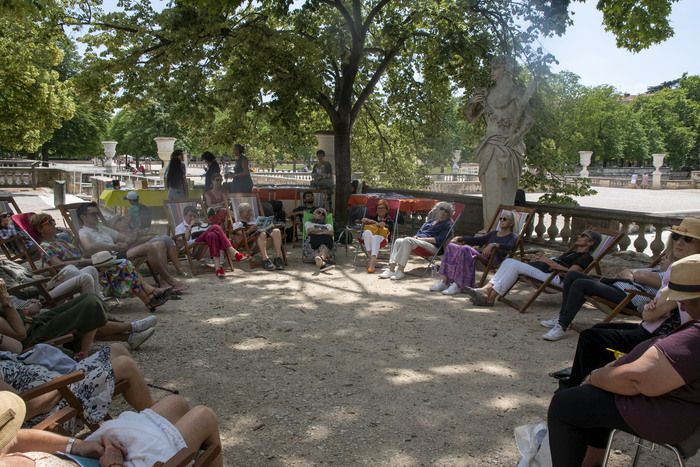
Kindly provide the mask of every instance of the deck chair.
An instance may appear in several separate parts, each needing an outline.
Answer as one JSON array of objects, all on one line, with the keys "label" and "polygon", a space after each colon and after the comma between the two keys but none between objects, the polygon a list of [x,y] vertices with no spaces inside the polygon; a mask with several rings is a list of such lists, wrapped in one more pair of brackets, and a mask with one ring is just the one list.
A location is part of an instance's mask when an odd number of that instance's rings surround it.
[{"label": "deck chair", "polygon": [[[617,303],[598,296],[586,296],[587,301],[588,301],[597,307],[602,310],[606,309],[610,310],[607,314],[603,322],[609,322],[621,312],[627,311],[633,314],[637,314],[637,310],[632,306],[632,301],[636,296],[641,296],[653,299],[654,295],[651,293],[639,290],[628,290],[625,298],[621,301]],[[647,267],[652,268],[657,266],[665,255],[662,253]]]},{"label": "deck chair", "polygon": [[[547,289],[552,289],[556,291],[562,291],[562,288],[552,283],[553,279],[562,273],[554,271],[542,282],[538,281],[532,278],[521,275],[515,283],[522,282],[538,287],[521,305],[515,302],[506,297],[510,289],[500,296],[499,300],[518,310],[520,313],[524,313],[537,298],[543,292]],[[590,228],[601,235],[601,241],[591,254],[593,260],[586,269],[581,272],[587,273],[595,269],[598,274],[600,274],[600,263],[603,258],[615,248],[617,244],[623,236],[623,231],[616,231],[598,228]],[[567,252],[571,251],[570,247]]]},{"label": "deck chair", "polygon": [[[495,216],[486,230],[487,232],[500,229],[499,219],[504,211],[511,211],[514,216],[513,232],[519,237],[513,249],[509,252],[508,257],[512,257],[519,253],[521,260],[524,256],[524,241],[528,228],[534,217],[535,209],[511,205],[500,205]],[[478,256],[477,259],[484,267],[480,281],[478,286],[481,287],[485,284],[490,272],[495,272],[499,266],[495,262],[495,255],[491,255],[487,261]]]},{"label": "deck chair", "polygon": [[37,248],[38,244],[29,236],[23,230],[17,223],[16,218],[25,214],[12,214],[11,219],[17,230],[16,234],[4,239],[0,238],[0,250],[8,260],[21,264],[29,265],[33,269],[37,268],[36,263],[38,259],[40,250]]},{"label": "deck chair", "polygon": [[[313,193],[314,197],[314,206],[328,208],[327,198],[329,193],[325,190],[321,190],[310,188],[305,188],[296,191],[294,200],[295,206],[301,206],[303,203],[303,193],[309,191]],[[299,234],[303,229],[303,216],[298,213],[295,213],[291,216],[293,233],[292,242],[299,240]]]},{"label": "deck chair", "polygon": [[[80,240],[79,231],[82,225],[77,214],[78,208],[83,205],[88,204],[94,204],[90,202],[76,202],[57,206],[63,218],[65,224],[72,234],[76,245],[85,253],[85,249]],[[158,286],[160,284],[160,280],[151,266],[148,261],[144,261],[152,277]],[[104,225],[108,225],[108,224],[102,212],[98,206],[98,217],[100,222]],[[143,263],[139,262],[134,262],[135,267]]]},{"label": "deck chair", "polygon": [[[186,201],[182,202],[164,201],[164,207],[168,220],[168,232],[176,243],[179,257],[184,257],[187,261],[192,275],[195,276],[195,271],[193,259],[200,260],[209,250],[208,246],[204,243],[195,243],[188,245],[184,235],[185,234],[175,235],[175,228],[184,221],[184,209],[188,206],[195,206],[200,212],[201,204],[199,201]],[[225,255],[229,268],[233,271],[233,264],[228,255]]]},{"label": "deck chair", "polygon": [[453,203],[454,211],[451,218],[452,224],[449,231],[442,244],[438,246],[437,251],[433,253],[424,248],[420,247],[413,250],[412,254],[420,257],[427,261],[428,265],[422,275],[425,275],[426,273],[435,269],[438,256],[442,254],[444,248],[451,239],[454,232],[454,227],[458,221],[465,207],[463,203]]},{"label": "deck chair", "polygon": [[[313,213],[308,212],[304,212],[302,223],[302,262],[307,263],[313,263],[316,255],[314,249],[311,247],[306,229],[306,223],[311,221],[313,218]],[[324,222],[326,224],[334,225],[333,220],[333,216],[331,212],[327,212]],[[335,259],[336,243],[335,240],[331,252],[331,259]]]},{"label": "deck chair", "polygon": [[[237,244],[233,244],[238,250],[251,256],[251,260],[248,267],[253,268],[263,263],[261,261],[253,260],[256,253],[258,253],[257,236],[247,236],[245,228],[240,227],[239,223],[243,222],[240,215],[240,205],[245,203],[251,206],[253,213],[253,219],[257,219],[261,217],[266,217],[262,204],[257,194],[252,194],[231,193],[228,197],[230,209],[230,219],[227,224],[229,225],[228,231],[229,237],[233,240],[235,234]],[[288,265],[287,257],[283,242],[281,246],[282,259],[285,265]],[[273,228],[279,228],[282,234],[284,230],[284,224],[274,224]],[[268,245],[272,240],[268,235]],[[239,243],[238,235],[243,236]],[[282,236],[284,241],[284,234]]]},{"label": "deck chair", "polygon": [[[394,239],[396,238],[398,231],[399,215],[401,200],[399,199],[384,199],[387,203],[389,207],[388,215],[394,222],[393,230],[390,235],[388,242],[382,242],[379,252],[391,251]],[[369,252],[367,252],[361,238],[363,230],[363,225],[360,225],[358,229],[354,229],[353,231],[358,237],[358,241],[359,247],[355,249],[355,255],[353,260],[353,264],[356,265],[357,259],[361,250],[369,259]],[[365,212],[362,217],[375,217],[378,203],[380,198],[369,197],[367,200]]]}]

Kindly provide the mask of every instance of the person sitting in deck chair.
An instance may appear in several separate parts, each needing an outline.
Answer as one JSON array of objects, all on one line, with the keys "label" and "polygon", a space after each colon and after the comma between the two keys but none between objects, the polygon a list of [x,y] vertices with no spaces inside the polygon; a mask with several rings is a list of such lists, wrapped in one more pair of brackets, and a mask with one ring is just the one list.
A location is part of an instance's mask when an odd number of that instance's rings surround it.
[{"label": "person sitting in deck chair", "polygon": [[332,261],[332,252],[334,245],[333,235],[334,235],[333,225],[326,222],[327,212],[325,208],[319,207],[314,210],[312,219],[304,224],[304,228],[308,237],[309,246],[315,251],[314,262],[320,271],[326,271],[335,267]]},{"label": "person sitting in deck chair", "polygon": [[389,262],[389,267],[380,274],[379,278],[384,279],[399,280],[405,277],[404,270],[412,251],[420,247],[432,254],[437,253],[439,249],[444,243],[452,227],[452,222],[451,218],[454,212],[453,204],[442,201],[435,204],[427,216],[427,220],[416,233],[414,237],[409,237],[399,238],[394,241]]},{"label": "person sitting in deck chair", "polygon": [[[520,274],[543,282],[554,271],[584,271],[594,260],[591,254],[603,239],[599,233],[589,229],[581,233],[576,239],[571,250],[557,257],[551,258],[541,255],[531,262],[527,263],[511,258],[506,259],[501,265],[491,280],[483,288],[465,288],[465,292],[469,294],[473,303],[478,306],[493,306],[496,296],[505,294],[517,281]],[[557,276],[552,281],[553,285],[562,286],[562,279]]]},{"label": "person sitting in deck chair", "polygon": [[[252,206],[248,203],[244,202],[239,204],[238,209],[240,218],[234,225],[234,244],[240,245],[243,240],[243,232],[239,229],[244,229],[246,238],[255,238],[257,247],[261,255],[263,268],[269,271],[284,269],[284,263],[282,251],[282,235],[280,229],[271,224],[262,230],[258,229]],[[275,256],[271,261],[267,251],[267,241],[268,237],[272,239]]]},{"label": "person sitting in deck chair", "polygon": [[80,206],[77,211],[77,215],[82,226],[79,231],[80,240],[85,250],[83,253],[87,256],[102,251],[113,251],[121,258],[125,258],[133,261],[138,258],[143,258],[147,260],[154,271],[159,276],[160,280],[172,286],[174,292],[185,290],[187,286],[170,275],[167,266],[167,253],[165,244],[161,242],[150,242],[130,247],[128,243],[130,237],[120,233],[113,229],[99,223],[99,209],[95,203],[87,203]]}]

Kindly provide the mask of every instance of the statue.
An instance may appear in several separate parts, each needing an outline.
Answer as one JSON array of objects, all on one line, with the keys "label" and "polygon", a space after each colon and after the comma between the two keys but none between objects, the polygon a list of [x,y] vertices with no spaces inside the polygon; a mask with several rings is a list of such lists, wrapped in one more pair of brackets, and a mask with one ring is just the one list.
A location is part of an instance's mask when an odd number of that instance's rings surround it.
[{"label": "statue", "polygon": [[532,80],[525,89],[514,81],[514,64],[510,58],[498,57],[492,64],[492,77],[495,83],[490,89],[478,88],[467,102],[466,117],[472,123],[483,114],[487,125],[486,133],[476,150],[479,164],[479,179],[481,183],[483,199],[483,217],[485,227],[490,222],[500,204],[513,205],[522,168],[525,151],[524,137],[533,122],[528,110],[528,103],[535,89],[535,84]]}]

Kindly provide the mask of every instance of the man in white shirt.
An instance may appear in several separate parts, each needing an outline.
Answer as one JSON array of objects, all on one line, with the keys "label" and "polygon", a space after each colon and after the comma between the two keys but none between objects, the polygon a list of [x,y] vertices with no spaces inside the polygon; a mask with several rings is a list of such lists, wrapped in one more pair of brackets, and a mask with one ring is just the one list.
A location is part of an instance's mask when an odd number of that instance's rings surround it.
[{"label": "man in white shirt", "polygon": [[133,261],[141,258],[146,259],[153,270],[161,280],[172,286],[174,290],[182,290],[187,287],[169,274],[167,266],[167,252],[165,246],[162,242],[150,242],[129,247],[130,237],[99,223],[99,210],[95,203],[87,203],[78,208],[77,213],[79,220],[82,225],[79,232],[80,241],[84,249],[84,255],[88,256],[100,251],[108,251],[115,252],[119,256]]}]

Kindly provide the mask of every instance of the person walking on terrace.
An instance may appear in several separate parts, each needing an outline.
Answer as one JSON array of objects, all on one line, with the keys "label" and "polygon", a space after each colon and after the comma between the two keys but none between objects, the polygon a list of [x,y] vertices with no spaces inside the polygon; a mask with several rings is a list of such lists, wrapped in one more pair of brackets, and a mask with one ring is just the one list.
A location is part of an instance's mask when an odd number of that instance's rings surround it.
[{"label": "person walking on terrace", "polygon": [[182,149],[177,149],[171,154],[171,158],[164,172],[165,185],[168,190],[168,201],[183,201],[187,200],[188,194],[188,183],[186,175],[186,167],[184,161],[184,153]]}]

